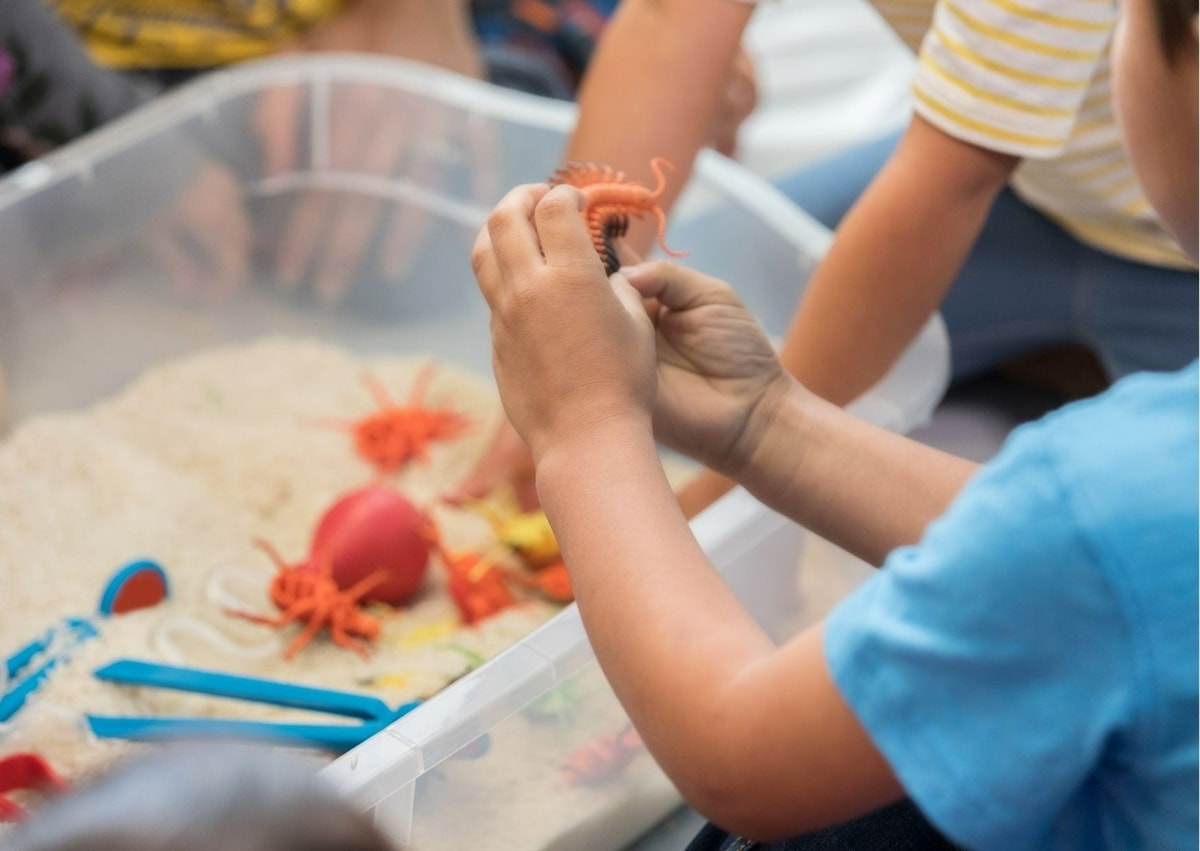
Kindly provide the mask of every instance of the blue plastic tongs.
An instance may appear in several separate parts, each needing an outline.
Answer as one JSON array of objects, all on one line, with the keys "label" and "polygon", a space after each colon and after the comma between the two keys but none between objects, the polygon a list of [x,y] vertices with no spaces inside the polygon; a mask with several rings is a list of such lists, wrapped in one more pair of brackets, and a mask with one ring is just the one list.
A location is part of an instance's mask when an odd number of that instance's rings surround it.
[{"label": "blue plastic tongs", "polygon": [[410,701],[393,710],[382,700],[373,696],[179,666],[122,658],[93,672],[97,678],[114,683],[161,688],[224,697],[361,719],[361,724],[296,723],[232,719],[87,715],[87,720],[94,735],[106,738],[122,738],[142,741],[209,736],[262,740],[341,752],[351,749],[419,705],[421,701]]}]

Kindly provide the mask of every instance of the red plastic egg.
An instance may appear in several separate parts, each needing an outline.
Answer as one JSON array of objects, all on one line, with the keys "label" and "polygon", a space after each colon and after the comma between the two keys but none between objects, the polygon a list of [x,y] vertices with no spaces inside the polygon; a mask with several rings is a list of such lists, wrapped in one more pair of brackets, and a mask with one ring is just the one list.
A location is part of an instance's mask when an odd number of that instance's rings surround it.
[{"label": "red plastic egg", "polygon": [[427,572],[430,549],[427,517],[406,498],[394,489],[382,486],[368,486],[345,495],[332,505],[322,517],[314,534],[309,565],[317,569],[325,557],[331,560],[333,577],[339,588],[344,589],[381,570],[387,573],[388,578],[363,597],[363,602],[378,601],[397,606],[404,604],[420,589]]}]

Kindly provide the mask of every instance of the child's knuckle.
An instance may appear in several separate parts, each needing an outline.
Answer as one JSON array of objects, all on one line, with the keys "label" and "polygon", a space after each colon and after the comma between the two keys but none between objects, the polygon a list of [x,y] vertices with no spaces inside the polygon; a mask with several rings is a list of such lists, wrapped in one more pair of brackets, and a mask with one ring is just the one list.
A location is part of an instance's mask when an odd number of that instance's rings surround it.
[{"label": "child's knuckle", "polygon": [[482,279],[487,268],[489,259],[491,255],[490,245],[486,245],[477,243],[473,248],[470,255],[470,260],[472,269],[477,279]]},{"label": "child's knuckle", "polygon": [[512,229],[512,217],[508,210],[502,205],[496,207],[489,213],[486,224],[488,232],[494,242],[504,237]]}]

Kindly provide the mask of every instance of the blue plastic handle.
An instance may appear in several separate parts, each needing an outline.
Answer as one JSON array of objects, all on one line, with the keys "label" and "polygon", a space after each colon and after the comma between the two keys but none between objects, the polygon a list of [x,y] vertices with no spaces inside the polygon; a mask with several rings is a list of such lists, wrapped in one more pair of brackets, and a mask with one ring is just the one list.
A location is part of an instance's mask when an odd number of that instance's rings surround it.
[{"label": "blue plastic handle", "polygon": [[420,701],[414,701],[403,705],[386,719],[356,724],[313,724],[196,718],[177,718],[86,716],[92,732],[101,738],[120,738],[141,741],[157,741],[169,739],[211,737],[247,739],[313,747],[340,753],[355,747],[419,705]]},{"label": "blue plastic handle", "polygon": [[94,674],[99,679],[122,684],[155,687],[225,697],[293,708],[311,710],[375,721],[390,721],[395,713],[383,700],[373,696],[300,685],[284,682],[131,659],[121,659],[97,669]]}]

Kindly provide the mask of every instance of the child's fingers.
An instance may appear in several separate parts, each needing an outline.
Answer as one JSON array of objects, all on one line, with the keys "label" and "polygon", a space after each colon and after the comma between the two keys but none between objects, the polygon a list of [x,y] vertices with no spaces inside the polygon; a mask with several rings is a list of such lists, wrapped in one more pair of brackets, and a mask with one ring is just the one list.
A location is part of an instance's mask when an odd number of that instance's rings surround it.
[{"label": "child's fingers", "polygon": [[541,245],[533,221],[534,210],[549,188],[544,184],[529,184],[519,186],[509,191],[499,202],[488,217],[486,229],[501,274],[509,280],[529,273],[544,265]]},{"label": "child's fingers", "polygon": [[672,262],[658,260],[620,269],[621,273],[641,296],[654,299],[671,310],[685,310],[710,302],[739,303],[731,287],[725,282]]},{"label": "child's fingers", "polygon": [[486,224],[478,233],[471,254],[472,267],[479,287],[490,308],[495,309],[503,287],[503,280],[492,244],[488,228]]},{"label": "child's fingers", "polygon": [[657,303],[652,300],[646,300],[619,274],[614,274],[609,279],[611,287],[624,308],[631,314],[637,316],[644,316],[652,321],[657,309]]},{"label": "child's fingers", "polygon": [[535,210],[535,223],[547,264],[553,265],[570,265],[581,257],[593,254],[595,250],[590,236],[580,214],[584,204],[583,195],[576,188],[566,185],[559,185],[554,187],[541,198]]},{"label": "child's fingers", "polygon": [[609,277],[615,288],[619,282],[620,287],[638,300],[646,316],[653,322],[659,314],[661,305],[656,299],[642,296],[638,291],[631,286],[620,270]]}]

